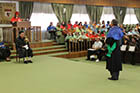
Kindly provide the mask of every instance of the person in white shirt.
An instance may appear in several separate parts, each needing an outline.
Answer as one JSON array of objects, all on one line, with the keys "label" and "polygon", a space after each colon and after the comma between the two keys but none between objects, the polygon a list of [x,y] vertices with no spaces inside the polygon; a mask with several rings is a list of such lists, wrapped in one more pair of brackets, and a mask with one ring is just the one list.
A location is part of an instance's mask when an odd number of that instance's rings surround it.
[{"label": "person in white shirt", "polygon": [[139,32],[138,31],[134,29],[135,30],[130,29],[130,31],[126,34],[129,35],[139,35]]},{"label": "person in white shirt", "polygon": [[[92,55],[97,55],[97,59],[96,62],[99,62],[100,58],[101,60],[100,52],[102,52],[102,48],[103,44],[100,40],[99,36],[97,39],[96,37],[96,40],[92,46],[92,48],[90,49],[88,49],[87,60],[90,60],[90,56]],[[94,57],[95,56],[93,56],[93,57]]]}]

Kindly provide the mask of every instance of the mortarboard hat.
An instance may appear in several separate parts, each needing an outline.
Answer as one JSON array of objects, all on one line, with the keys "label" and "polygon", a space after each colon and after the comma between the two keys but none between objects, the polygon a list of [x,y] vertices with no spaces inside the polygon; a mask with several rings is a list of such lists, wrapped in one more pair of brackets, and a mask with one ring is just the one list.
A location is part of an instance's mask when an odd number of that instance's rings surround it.
[{"label": "mortarboard hat", "polygon": [[19,36],[21,33],[25,33],[24,32],[22,29],[20,32],[19,30]]},{"label": "mortarboard hat", "polygon": [[19,15],[19,12],[17,11],[16,10],[15,15]]}]

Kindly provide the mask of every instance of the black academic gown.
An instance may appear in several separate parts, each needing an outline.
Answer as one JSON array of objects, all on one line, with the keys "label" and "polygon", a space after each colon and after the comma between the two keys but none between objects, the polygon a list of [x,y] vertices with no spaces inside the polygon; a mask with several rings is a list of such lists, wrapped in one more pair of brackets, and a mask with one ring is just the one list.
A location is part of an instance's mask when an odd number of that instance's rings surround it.
[{"label": "black academic gown", "polygon": [[0,46],[0,59],[4,59],[8,57],[10,57],[11,53],[9,47],[4,46],[6,47],[2,48]]},{"label": "black academic gown", "polygon": [[108,56],[107,59],[106,69],[107,69],[111,72],[117,72],[122,71],[122,66],[121,55],[120,46],[120,42],[119,41],[115,41],[117,44],[116,48],[112,53],[110,59]]},{"label": "black academic gown", "polygon": [[[25,38],[21,38],[20,35],[16,40],[16,48],[18,55],[19,53],[19,58],[29,57],[33,57],[32,49],[30,47],[29,43],[25,41]],[[27,51],[24,47],[23,49],[23,46],[27,45],[28,45],[29,49]]]}]

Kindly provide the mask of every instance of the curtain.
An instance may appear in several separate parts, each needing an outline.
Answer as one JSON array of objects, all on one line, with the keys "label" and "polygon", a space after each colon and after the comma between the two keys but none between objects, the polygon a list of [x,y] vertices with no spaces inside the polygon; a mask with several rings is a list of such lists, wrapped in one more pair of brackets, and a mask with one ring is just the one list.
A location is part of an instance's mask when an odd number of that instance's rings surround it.
[{"label": "curtain", "polygon": [[136,15],[138,21],[140,24],[140,8],[134,8],[134,11]]},{"label": "curtain", "polygon": [[53,11],[52,7],[50,3],[46,3],[34,2],[33,14],[34,13],[43,13],[50,14],[54,14]]},{"label": "curtain", "polygon": [[29,18],[29,20],[33,11],[33,4],[34,6],[33,2],[28,2],[20,1],[19,3],[19,7],[20,17],[24,19],[25,19]]},{"label": "curtain", "polygon": [[96,22],[100,22],[101,17],[103,12],[103,7],[99,6],[97,6],[97,11],[96,9],[97,13],[96,18]]},{"label": "curtain", "polygon": [[74,5],[73,8],[73,13],[71,18],[71,22],[73,25],[76,21],[84,23],[85,22],[89,23],[90,21],[86,8],[86,6],[84,5]]},{"label": "curtain", "polygon": [[87,12],[89,16],[91,22],[97,21],[96,22],[98,23],[100,20],[102,15],[103,9],[103,7],[99,6],[86,5]]},{"label": "curtain", "polygon": [[119,24],[123,24],[126,13],[126,9],[128,8],[125,7],[113,7],[113,14],[114,14],[116,19],[117,19]]},{"label": "curtain", "polygon": [[71,4],[52,4],[52,6],[53,10],[57,17],[60,23],[64,22],[67,23],[71,18],[73,10],[73,5]]}]

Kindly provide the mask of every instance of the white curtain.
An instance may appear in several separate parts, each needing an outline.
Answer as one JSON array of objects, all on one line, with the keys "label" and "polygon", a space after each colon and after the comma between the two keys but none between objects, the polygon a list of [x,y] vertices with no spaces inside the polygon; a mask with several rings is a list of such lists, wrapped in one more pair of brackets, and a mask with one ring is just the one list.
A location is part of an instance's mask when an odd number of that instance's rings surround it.
[{"label": "white curtain", "polygon": [[104,7],[103,12],[101,18],[100,22],[101,21],[103,21],[104,19],[105,22],[110,21],[113,19],[115,19],[115,16],[113,15],[113,11],[112,7]]},{"label": "white curtain", "polygon": [[90,20],[86,10],[86,6],[84,5],[74,5],[72,18],[71,19],[72,24],[76,23],[74,22],[76,21],[84,23],[85,21],[89,23]]},{"label": "white curtain", "polygon": [[[58,20],[54,13],[52,8],[51,5],[52,4],[44,3],[35,2],[34,5],[33,13],[31,17],[31,21],[33,26],[41,26],[43,31],[45,31],[48,26],[50,22],[53,22],[55,26],[57,24]],[[90,20],[86,10],[86,6],[84,5],[74,5],[72,18],[71,19],[72,24],[76,23],[74,22],[76,21],[84,23],[86,20],[89,23]],[[124,20],[124,24],[137,24],[138,22],[138,21],[134,12],[134,9],[132,8],[127,8],[127,13]],[[112,7],[104,7],[102,16],[100,21],[104,20],[105,22],[110,21],[116,17],[113,15],[113,11]]]},{"label": "white curtain", "polygon": [[[138,22],[138,21],[134,12],[134,9],[132,8],[127,8],[127,12],[125,17],[123,25],[124,24],[137,24]],[[104,7],[103,13],[100,21],[104,20],[105,22],[110,21],[113,19],[115,19],[115,16],[113,15],[113,11],[112,7]]]},{"label": "white curtain", "polygon": [[42,31],[46,31],[47,27],[49,26],[50,22],[53,22],[55,27],[56,23],[57,25],[58,20],[54,13],[52,8],[51,5],[52,4],[47,3],[43,3],[35,2],[34,5],[33,13],[30,20],[33,27],[34,26],[41,26],[42,30]]},{"label": "white curtain", "polygon": [[124,24],[135,24],[139,23],[134,12],[134,8],[127,8],[127,10],[126,15],[124,20]]},{"label": "white curtain", "polygon": [[51,4],[47,3],[43,3],[35,2],[34,5],[34,7],[32,15],[30,21],[31,21],[31,25],[34,26],[41,26],[42,34],[42,40],[46,40],[49,34],[46,32],[48,25],[49,27],[50,22],[54,22],[53,23],[55,27],[56,25],[58,21],[58,20],[54,13],[53,12],[53,8],[52,10]]},{"label": "white curtain", "polygon": [[35,1],[34,6],[33,12],[36,13],[47,13],[52,14],[53,12],[51,5],[52,4],[46,3],[42,3],[36,2]]}]

